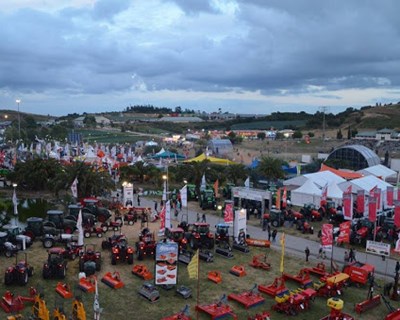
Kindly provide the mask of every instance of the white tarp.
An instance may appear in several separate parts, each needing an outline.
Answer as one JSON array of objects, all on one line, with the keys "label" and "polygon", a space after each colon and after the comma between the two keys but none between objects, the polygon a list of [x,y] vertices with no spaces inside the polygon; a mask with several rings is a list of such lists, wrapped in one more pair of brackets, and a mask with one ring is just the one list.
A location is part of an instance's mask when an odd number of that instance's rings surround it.
[{"label": "white tarp", "polygon": [[[327,197],[335,201],[336,204],[338,204],[342,202],[343,194],[343,192],[338,186],[335,182],[331,182],[328,186],[327,193]],[[337,201],[338,200],[340,201]]]},{"label": "white tarp", "polygon": [[386,181],[387,178],[391,177],[396,178],[397,176],[397,172],[383,165],[377,165],[373,166],[357,171],[357,172],[362,174],[366,176],[371,175],[378,177],[385,181]]},{"label": "white tarp", "polygon": [[358,190],[363,190],[367,193],[376,186],[382,190],[384,192],[388,186],[392,186],[390,184],[376,177],[377,176],[369,175],[371,176],[366,176],[356,179],[350,180],[352,181],[347,181],[338,185],[339,187],[342,191],[346,190],[349,186],[351,183],[352,187],[352,193],[357,193]]},{"label": "white tarp", "polygon": [[324,187],[327,183],[328,185],[332,182],[333,182],[337,184],[347,181],[346,180],[335,174],[329,171],[321,171],[316,173],[306,174],[290,179],[287,180],[282,184],[287,185],[302,186],[307,180],[311,180],[313,182],[320,188]]},{"label": "white tarp", "polygon": [[319,206],[322,193],[321,189],[310,179],[308,179],[302,186],[297,189],[296,189],[291,192],[291,201],[292,205],[302,206],[306,203],[313,203],[317,206]]}]

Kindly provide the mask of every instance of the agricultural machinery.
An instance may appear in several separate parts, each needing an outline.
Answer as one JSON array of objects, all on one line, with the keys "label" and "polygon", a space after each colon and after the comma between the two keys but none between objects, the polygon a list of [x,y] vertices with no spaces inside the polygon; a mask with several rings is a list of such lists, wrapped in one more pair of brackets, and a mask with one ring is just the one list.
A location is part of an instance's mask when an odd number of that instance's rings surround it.
[{"label": "agricultural machinery", "polygon": [[8,234],[4,232],[0,232],[0,253],[3,253],[6,257],[10,257],[14,255],[14,254],[18,252],[18,248],[15,245],[8,241]]},{"label": "agricultural machinery", "polygon": [[328,218],[337,214],[337,211],[336,206],[334,201],[326,201],[323,203],[321,203],[321,205],[319,209],[318,210],[322,217],[328,217]]},{"label": "agricultural machinery", "polygon": [[[276,209],[272,209],[262,217],[265,219],[263,220],[269,222],[274,227],[279,227],[283,225],[285,220],[285,216],[283,211]],[[266,225],[264,225],[263,228],[264,232],[266,229]]]},{"label": "agricultural machinery", "polygon": [[105,240],[102,241],[102,248],[103,250],[112,248],[114,245],[119,244],[127,244],[127,239],[125,235],[123,234],[114,234],[113,236],[109,237]]},{"label": "agricultural machinery", "polygon": [[231,183],[227,183],[224,187],[222,191],[222,194],[225,199],[232,199],[232,188],[235,187],[235,184]]},{"label": "agricultural machinery", "polygon": [[229,225],[228,225],[224,223],[220,223],[215,226],[216,227],[215,236],[215,242],[217,246],[215,250],[216,253],[221,255],[226,258],[233,258],[232,247],[231,249],[230,242],[229,229]]},{"label": "agricultural machinery", "polygon": [[188,201],[197,201],[199,197],[198,196],[196,189],[196,186],[193,184],[187,184],[187,197]]},{"label": "agricultural machinery", "polygon": [[300,214],[301,212],[304,216],[306,220],[311,221],[320,221],[322,220],[322,216],[320,212],[316,209],[316,206],[312,203],[308,203],[304,204],[303,208],[300,209]]},{"label": "agricultural machinery", "polygon": [[297,223],[296,228],[304,234],[309,233],[309,234],[313,234],[314,233],[314,229],[308,221],[304,220],[298,220]]},{"label": "agricultural machinery", "polygon": [[185,236],[189,243],[191,248],[195,250],[196,249],[201,248],[214,249],[214,235],[210,232],[210,228],[209,224],[196,222],[196,223],[188,225],[188,230],[185,235]]},{"label": "agricultural machinery", "polygon": [[102,223],[103,223],[108,220],[111,216],[111,214],[109,210],[105,208],[100,206],[100,202],[98,199],[94,199],[90,198],[91,199],[84,199],[82,204],[83,206],[82,213],[89,213],[95,216],[97,220],[98,221]]},{"label": "agricultural machinery", "polygon": [[51,248],[56,244],[63,244],[67,245],[68,243],[75,242],[77,241],[77,237],[75,235],[62,233],[62,234],[55,235],[49,234],[44,235],[42,241],[44,249],[45,248]]},{"label": "agricultural machinery", "polygon": [[176,228],[166,228],[165,231],[165,237],[169,240],[178,243],[179,253],[183,252],[182,251],[187,249],[187,240],[185,237],[185,232],[182,228],[178,227]]},{"label": "agricultural machinery", "polygon": [[160,297],[159,291],[156,288],[156,286],[149,282],[145,282],[138,291],[139,295],[143,296],[145,298],[151,302],[156,302]]},{"label": "agricultural machinery", "polygon": [[45,262],[43,266],[42,275],[44,279],[48,279],[52,277],[56,277],[64,279],[66,275],[67,266],[67,262],[65,259],[65,249],[56,247],[55,247],[48,250],[48,255],[47,262]]},{"label": "agricultural machinery", "polygon": [[373,275],[375,271],[375,267],[372,265],[356,261],[348,264],[343,267],[343,271],[341,272],[348,274],[350,283],[354,283],[360,285],[365,285]]},{"label": "agricultural machinery", "polygon": [[96,217],[92,214],[88,212],[85,212],[81,210],[83,209],[82,205],[80,203],[76,204],[72,204],[68,205],[68,212],[66,218],[72,220],[77,221],[80,210],[82,213],[82,219],[83,225],[93,225],[94,221],[96,221]]},{"label": "agricultural machinery", "polygon": [[327,306],[330,307],[330,314],[320,319],[321,320],[327,320],[336,319],[341,320],[339,319],[348,320],[354,320],[355,318],[348,314],[343,313],[342,311],[344,304],[343,300],[334,297],[327,300]]},{"label": "agricultural machinery", "polygon": [[136,249],[137,259],[139,260],[143,260],[144,256],[154,256],[156,247],[156,243],[154,234],[147,228],[145,228],[140,232],[139,236],[139,240],[136,244]]},{"label": "agricultural machinery", "polygon": [[18,261],[18,256],[16,256],[16,260],[15,265],[8,267],[5,272],[4,281],[5,285],[9,285],[15,283],[17,283],[21,285],[26,285],[28,282],[28,278],[32,276],[34,271],[34,268],[30,265],[28,263],[27,258],[27,254],[25,254],[25,259],[23,260]]},{"label": "agricultural machinery", "polygon": [[101,269],[101,254],[99,251],[95,251],[95,246],[93,245],[85,245],[84,250],[81,254],[79,258],[79,271],[81,272],[85,272],[86,276],[94,275],[95,271],[100,271]]},{"label": "agricultural machinery", "polygon": [[212,189],[207,189],[202,191],[200,197],[200,201],[199,199],[201,209],[205,210],[206,209],[213,209],[215,210],[217,208],[216,203],[214,192]]},{"label": "agricultural machinery", "polygon": [[376,230],[374,227],[374,223],[369,220],[370,219],[364,218],[363,219],[359,219],[352,227],[351,233],[350,236],[350,243],[353,244],[358,244],[365,245],[367,241],[373,239],[373,233],[375,233],[376,237],[376,241],[380,241],[381,236],[381,232],[379,231],[383,228],[379,226],[377,226]]},{"label": "agricultural machinery", "polygon": [[25,241],[25,247],[27,248],[31,246],[32,244],[32,240],[29,236],[21,234],[21,230],[18,226],[9,224],[2,226],[2,231],[6,232],[8,236],[8,241],[15,245],[19,251],[23,249],[23,244]]},{"label": "agricultural machinery", "polygon": [[126,244],[122,243],[121,243],[114,245],[111,249],[111,264],[113,265],[117,264],[118,261],[125,261],[129,264],[133,264],[134,254],[134,249]]}]

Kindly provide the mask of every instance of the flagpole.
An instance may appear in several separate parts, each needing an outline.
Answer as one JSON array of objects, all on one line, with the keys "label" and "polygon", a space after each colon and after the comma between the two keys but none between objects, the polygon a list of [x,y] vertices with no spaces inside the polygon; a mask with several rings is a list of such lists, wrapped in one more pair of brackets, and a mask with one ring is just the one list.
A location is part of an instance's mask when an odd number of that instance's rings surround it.
[{"label": "flagpole", "polygon": [[[199,249],[197,249],[198,260],[197,267],[197,300],[196,305],[199,306],[199,298],[200,290],[199,286],[200,280],[199,282],[200,274],[200,262],[199,253]],[[197,307],[196,309],[196,319],[198,320],[199,318],[199,311]]]},{"label": "flagpole", "polygon": [[330,271],[331,275],[333,272],[333,255],[334,239],[334,228],[332,223],[332,242],[331,251],[330,268],[331,266]]}]

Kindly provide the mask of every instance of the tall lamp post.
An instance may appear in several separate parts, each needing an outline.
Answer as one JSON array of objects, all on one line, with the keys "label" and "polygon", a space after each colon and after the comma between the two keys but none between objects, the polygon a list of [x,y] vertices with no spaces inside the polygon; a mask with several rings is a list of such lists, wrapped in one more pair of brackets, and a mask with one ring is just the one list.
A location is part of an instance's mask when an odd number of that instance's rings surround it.
[{"label": "tall lamp post", "polygon": [[[17,216],[18,216],[18,203],[16,193],[16,187],[19,186],[15,183],[12,184],[14,185],[12,185],[14,189],[13,196],[12,200],[14,208],[14,215]],[[17,225],[17,221],[15,224]]]},{"label": "tall lamp post", "polygon": [[18,138],[20,141],[21,137],[20,118],[20,108],[19,108],[21,101],[22,100],[18,99],[16,101],[17,105],[18,119]]}]

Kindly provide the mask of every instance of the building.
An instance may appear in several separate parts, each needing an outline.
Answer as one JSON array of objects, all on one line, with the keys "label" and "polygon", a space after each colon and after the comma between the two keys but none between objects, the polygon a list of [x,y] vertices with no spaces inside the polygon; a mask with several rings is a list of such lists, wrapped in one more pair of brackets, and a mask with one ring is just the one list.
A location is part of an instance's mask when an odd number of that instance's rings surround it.
[{"label": "building", "polygon": [[400,139],[400,133],[394,130],[386,128],[376,131],[367,131],[356,134],[355,139],[363,140],[364,139],[368,140],[385,141],[399,141]]},{"label": "building", "polygon": [[233,147],[232,142],[228,139],[211,139],[208,143],[208,147],[210,151],[212,151],[213,154],[217,156],[227,156],[232,154],[233,152]]}]

